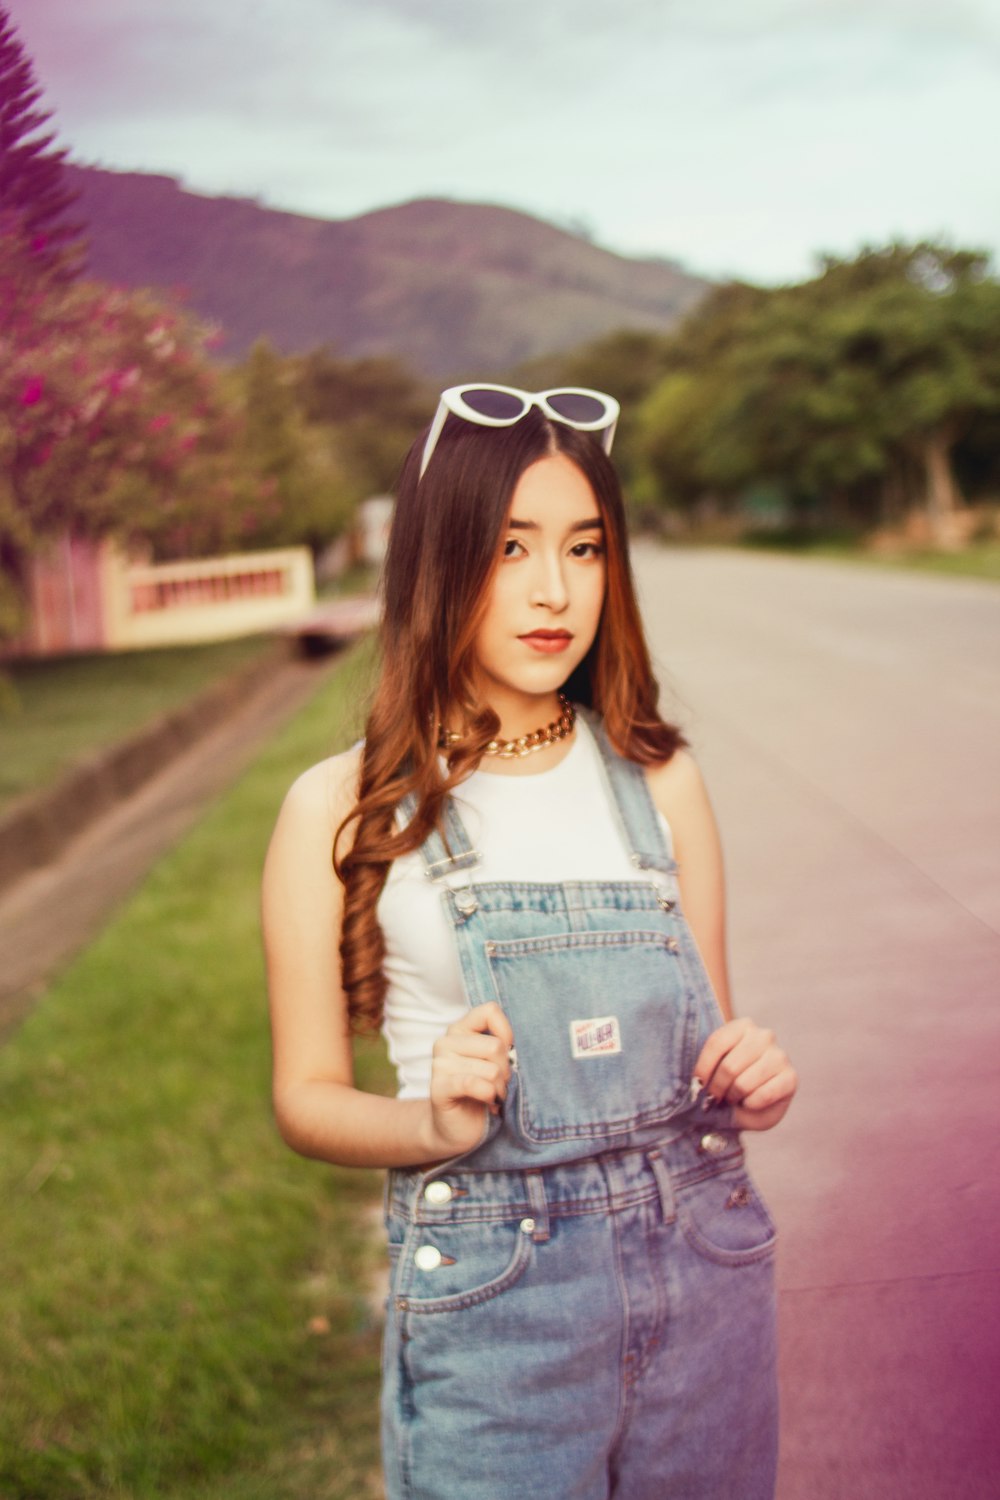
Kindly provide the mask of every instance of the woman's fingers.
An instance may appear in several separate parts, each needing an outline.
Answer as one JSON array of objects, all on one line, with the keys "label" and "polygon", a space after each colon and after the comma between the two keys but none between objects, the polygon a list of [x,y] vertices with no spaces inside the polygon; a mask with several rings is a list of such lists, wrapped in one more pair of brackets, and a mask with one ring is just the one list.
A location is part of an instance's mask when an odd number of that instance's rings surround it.
[{"label": "woman's fingers", "polygon": [[506,1098],[511,1067],[509,1053],[513,1043],[513,1034],[508,1019],[498,1004],[490,1002],[471,1009],[435,1042],[432,1057],[432,1098],[439,1107],[448,1107],[470,1099],[485,1104],[495,1112],[498,1102]]},{"label": "woman's fingers", "polygon": [[453,1097],[460,1097],[472,1091],[474,1097],[481,1097],[478,1091],[468,1089],[464,1086],[472,1080],[485,1082],[491,1090],[491,1096],[506,1097],[509,1068],[505,1057],[485,1057],[444,1051],[435,1056],[432,1077]]},{"label": "woman's fingers", "polygon": [[696,1064],[695,1076],[717,1100],[744,1107],[749,1118],[780,1107],[783,1114],[797,1085],[797,1078],[783,1050],[777,1045],[773,1032],[745,1018],[739,1018],[719,1028],[706,1040]]},{"label": "woman's fingers", "polygon": [[[733,1109],[734,1122],[738,1129],[761,1131],[770,1129],[782,1119],[790,1106],[797,1084],[797,1077],[793,1069],[789,1067],[763,1087],[755,1091],[744,1100],[743,1104]],[[775,1092],[779,1097],[773,1099]]]},{"label": "woman's fingers", "polygon": [[719,1101],[725,1100],[736,1078],[761,1057],[774,1040],[773,1034],[758,1027],[751,1021],[740,1018],[721,1026],[707,1038],[695,1066],[695,1075],[707,1090]]},{"label": "woman's fingers", "polygon": [[774,1044],[756,1061],[736,1075],[726,1094],[727,1102],[734,1104],[745,1104],[752,1108],[760,1108],[774,1103],[795,1091],[796,1076],[784,1052]]},{"label": "woman's fingers", "polygon": [[446,1034],[483,1033],[491,1034],[503,1042],[505,1050],[513,1046],[514,1038],[510,1022],[500,1005],[494,1000],[469,1009],[461,1019],[450,1026]]}]

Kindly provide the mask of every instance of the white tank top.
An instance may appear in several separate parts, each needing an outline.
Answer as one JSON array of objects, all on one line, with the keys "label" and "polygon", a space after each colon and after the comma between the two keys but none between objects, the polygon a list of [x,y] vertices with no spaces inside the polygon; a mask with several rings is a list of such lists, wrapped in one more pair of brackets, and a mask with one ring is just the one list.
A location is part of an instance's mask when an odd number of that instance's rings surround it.
[{"label": "white tank top", "polygon": [[[473,846],[483,857],[472,873],[474,881],[545,882],[637,879],[610,801],[597,746],[586,723],[579,717],[574,741],[566,757],[554,767],[530,775],[510,776],[477,770],[453,796]],[[456,945],[443,904],[442,882],[431,883],[427,878],[419,849],[394,861],[376,909],[386,944],[385,971],[388,983],[382,1029],[398,1079],[400,1097],[425,1097],[429,1094],[432,1044],[467,1008]],[[467,884],[467,875],[449,877],[453,885]],[[660,817],[670,847],[670,830]]]}]

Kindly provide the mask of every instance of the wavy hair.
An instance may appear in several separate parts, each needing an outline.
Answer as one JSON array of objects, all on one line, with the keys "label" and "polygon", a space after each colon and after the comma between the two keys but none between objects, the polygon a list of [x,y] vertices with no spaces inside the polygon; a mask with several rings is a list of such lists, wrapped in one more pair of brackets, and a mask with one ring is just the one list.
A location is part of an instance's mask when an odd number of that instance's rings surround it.
[{"label": "wavy hair", "polygon": [[[605,525],[606,593],[598,631],[590,651],[563,686],[567,696],[598,711],[617,752],[642,765],[666,761],[685,740],[657,711],[658,691],[644,637],[631,574],[623,499],[614,469],[597,440],[564,424],[550,422],[534,409],[510,428],[490,429],[449,416],[424,478],[418,481],[423,434],[409,451],[401,472],[383,580],[384,603],[380,643],[380,670],[366,727],[357,802],[336,833],[333,865],[345,888],[341,949],[343,980],[352,1027],[361,1032],[380,1026],[386,985],[383,971],[384,943],[375,908],[393,859],[418,848],[433,828],[441,826],[446,796],[477,767],[486,744],[500,732],[499,716],[475,693],[474,641],[488,598],[514,491],[522,473],[540,458],[561,452],[576,465],[592,487]],[[462,725],[463,739],[443,757],[438,744],[439,725],[446,721]],[[395,825],[396,806],[412,792],[417,809],[404,829]]]}]

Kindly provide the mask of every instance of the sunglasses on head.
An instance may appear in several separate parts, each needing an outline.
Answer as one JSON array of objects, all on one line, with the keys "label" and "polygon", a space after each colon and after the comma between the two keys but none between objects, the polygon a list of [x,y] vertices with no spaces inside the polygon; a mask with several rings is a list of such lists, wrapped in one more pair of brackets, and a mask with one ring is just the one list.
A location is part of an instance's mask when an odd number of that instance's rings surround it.
[{"label": "sunglasses on head", "polygon": [[605,453],[610,453],[620,409],[619,403],[610,395],[584,388],[561,388],[534,393],[499,385],[477,383],[452,387],[443,392],[423,450],[419,478],[423,477],[449,414],[475,424],[490,427],[512,426],[522,419],[532,407],[537,407],[551,420],[561,422],[578,430],[598,433]]}]

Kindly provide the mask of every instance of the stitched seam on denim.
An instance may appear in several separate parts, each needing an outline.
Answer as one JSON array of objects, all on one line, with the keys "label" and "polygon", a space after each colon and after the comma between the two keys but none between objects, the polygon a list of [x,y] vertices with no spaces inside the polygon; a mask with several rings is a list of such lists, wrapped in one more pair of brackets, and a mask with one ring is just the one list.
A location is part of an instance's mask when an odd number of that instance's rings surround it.
[{"label": "stitched seam on denim", "polygon": [[[628,1209],[658,1197],[658,1190],[654,1182],[643,1183],[613,1195],[573,1199],[546,1199],[549,1218],[567,1218],[598,1214],[605,1215]],[[463,1224],[512,1222],[532,1214],[531,1205],[526,1201],[489,1204],[450,1206],[451,1210],[443,1209],[441,1217],[432,1217],[429,1211],[421,1211],[416,1222],[424,1228],[457,1227]]]},{"label": "stitched seam on denim", "polygon": [[672,1098],[625,1117],[610,1121],[602,1120],[570,1125],[538,1126],[528,1119],[524,1110],[519,1110],[519,1120],[525,1136],[528,1140],[541,1143],[569,1140],[597,1140],[627,1135],[637,1128],[665,1122],[678,1111],[678,1106],[686,1097],[687,1089],[680,1088]]},{"label": "stitched seam on denim", "polygon": [[655,889],[648,882],[632,881],[523,882],[509,881],[476,881],[471,884],[483,910],[535,911],[543,915],[564,910],[568,904],[565,892],[569,888],[587,904],[595,909],[656,911],[659,905]]},{"label": "stitched seam on denim", "polygon": [[547,953],[560,953],[567,949],[586,951],[593,949],[632,947],[661,948],[672,954],[680,950],[667,948],[670,934],[646,929],[629,929],[625,931],[576,931],[568,933],[547,934],[537,938],[489,939],[488,957],[500,959]]},{"label": "stitched seam on denim", "polygon": [[759,1245],[741,1249],[728,1249],[717,1246],[697,1230],[686,1218],[682,1211],[677,1218],[683,1234],[691,1248],[699,1254],[716,1264],[733,1267],[750,1264],[769,1258],[774,1254],[777,1242],[777,1236],[774,1232],[769,1239]]},{"label": "stitched seam on denim", "polygon": [[619,1353],[619,1378],[617,1382],[619,1393],[619,1406],[615,1427],[608,1450],[612,1453],[621,1440],[628,1423],[629,1411],[629,1391],[625,1377],[626,1361],[630,1337],[630,1313],[627,1286],[621,1262],[620,1238],[617,1225],[612,1222],[612,1237],[614,1249],[615,1280],[619,1293],[621,1312],[621,1343]]}]

